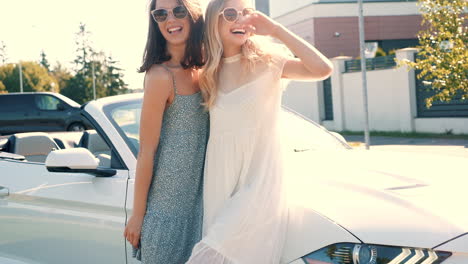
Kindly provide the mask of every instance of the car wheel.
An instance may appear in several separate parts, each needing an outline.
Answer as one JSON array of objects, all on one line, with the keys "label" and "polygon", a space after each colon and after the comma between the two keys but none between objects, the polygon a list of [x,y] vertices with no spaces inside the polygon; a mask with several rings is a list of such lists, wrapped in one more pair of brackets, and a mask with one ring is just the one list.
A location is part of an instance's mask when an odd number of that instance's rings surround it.
[{"label": "car wheel", "polygon": [[68,128],[67,130],[70,131],[75,131],[79,132],[84,131],[86,130],[85,126],[81,123],[72,123]]}]

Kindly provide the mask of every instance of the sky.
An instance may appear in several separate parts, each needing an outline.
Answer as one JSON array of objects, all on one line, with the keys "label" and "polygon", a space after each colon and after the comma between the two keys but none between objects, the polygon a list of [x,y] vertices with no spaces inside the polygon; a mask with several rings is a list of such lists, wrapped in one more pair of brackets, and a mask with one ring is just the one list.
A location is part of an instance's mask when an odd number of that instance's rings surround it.
[{"label": "sky", "polygon": [[[84,23],[92,34],[91,39],[94,48],[98,51],[103,51],[118,61],[120,66],[124,71],[124,80],[131,89],[140,89],[143,85],[143,74],[137,73],[137,70],[141,65],[144,48],[146,43],[148,23],[147,8],[150,0],[81,0],[77,1],[65,0],[0,0],[0,41],[5,43],[9,63],[15,63],[19,61],[39,61],[41,50],[44,51],[51,66],[55,66],[57,61],[72,71],[73,67],[72,61],[76,58],[75,34],[79,29],[80,22]],[[207,0],[201,0],[202,5],[206,5]]]},{"label": "sky", "polygon": [[70,69],[74,68],[71,63],[76,56],[75,34],[79,29],[80,22],[85,23],[92,34],[91,39],[96,50],[104,52],[120,62],[120,67],[124,69],[124,79],[131,89],[142,88],[143,80],[143,75],[136,72],[141,62],[147,35],[148,22],[146,13],[148,0],[81,0],[77,1],[65,0],[0,0],[0,41],[5,42],[9,64],[21,60],[25,61],[30,60],[39,61],[41,50],[45,52],[52,67],[58,61]]}]

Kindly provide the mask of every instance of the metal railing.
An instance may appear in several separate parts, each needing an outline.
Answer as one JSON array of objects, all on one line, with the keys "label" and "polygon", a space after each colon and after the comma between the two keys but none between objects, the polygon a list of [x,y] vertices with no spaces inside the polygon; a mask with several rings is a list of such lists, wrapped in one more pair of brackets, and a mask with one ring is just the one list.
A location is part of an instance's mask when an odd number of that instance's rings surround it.
[{"label": "metal railing", "polygon": [[[369,70],[387,69],[395,67],[396,65],[395,59],[396,57],[395,55],[391,55],[389,56],[385,56],[377,57],[370,59],[366,59],[366,69]],[[360,60],[351,60],[349,61],[345,61],[345,71],[346,73],[353,72],[357,72],[361,71],[361,67]]]}]

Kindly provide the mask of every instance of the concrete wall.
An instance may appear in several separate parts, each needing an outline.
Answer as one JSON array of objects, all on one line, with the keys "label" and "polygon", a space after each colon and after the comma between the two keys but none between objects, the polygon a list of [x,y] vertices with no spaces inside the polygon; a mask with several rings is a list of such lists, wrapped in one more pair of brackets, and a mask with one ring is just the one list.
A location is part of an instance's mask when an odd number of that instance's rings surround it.
[{"label": "concrete wall", "polygon": [[[369,71],[367,75],[368,87],[368,96],[370,129],[374,130],[391,131],[400,130],[399,115],[399,99],[395,90],[399,88],[393,83],[393,78],[401,77],[396,75],[394,69],[384,70]],[[343,78],[344,82],[344,98],[343,102],[344,106],[344,111],[345,129],[355,131],[363,130],[364,124],[363,92],[361,82],[361,72],[344,74]]]},{"label": "concrete wall", "polygon": [[320,120],[324,118],[323,104],[323,91],[321,82],[305,82],[293,81],[288,84],[288,88],[286,90],[283,95],[283,105],[289,107],[295,111],[313,120]]},{"label": "concrete wall", "polygon": [[[468,134],[468,118],[417,118],[416,106],[415,79],[414,70],[408,70],[404,67],[391,69],[367,71],[368,100],[370,129],[377,131],[390,131],[432,133],[445,133],[449,131],[456,134]],[[334,71],[331,78],[333,102],[334,120],[330,121],[322,121],[324,117],[323,89],[320,82],[290,82],[284,95],[283,104],[331,130],[338,131],[348,130],[353,131],[364,131],[364,112],[362,90],[361,72],[349,73],[344,73],[344,63],[350,57],[338,57],[331,60],[334,64]],[[397,58],[401,60],[405,59],[413,60],[416,49],[403,49],[397,51]]]},{"label": "concrete wall", "polygon": [[444,133],[451,132],[455,134],[468,134],[468,118],[417,118],[413,121],[415,121],[415,131],[419,132],[436,133]]}]

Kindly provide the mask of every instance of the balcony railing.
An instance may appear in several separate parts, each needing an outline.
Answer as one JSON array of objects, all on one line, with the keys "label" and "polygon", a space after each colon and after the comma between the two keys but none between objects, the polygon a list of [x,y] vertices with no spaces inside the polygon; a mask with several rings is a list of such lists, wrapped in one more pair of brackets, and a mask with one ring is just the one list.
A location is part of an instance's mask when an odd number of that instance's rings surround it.
[{"label": "balcony railing", "polygon": [[[369,70],[387,69],[392,68],[396,66],[395,57],[397,56],[393,55],[389,55],[391,56],[385,56],[377,57],[370,59],[366,59],[366,69]],[[351,60],[345,62],[345,71],[346,73],[353,72],[357,72],[361,71],[361,60]]]}]

